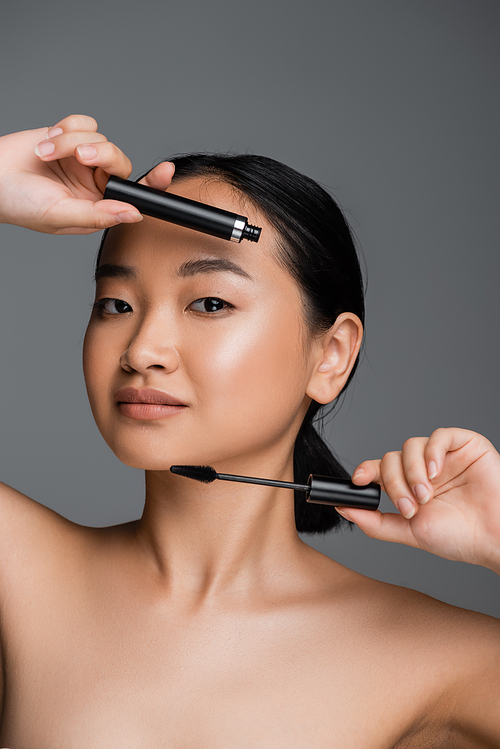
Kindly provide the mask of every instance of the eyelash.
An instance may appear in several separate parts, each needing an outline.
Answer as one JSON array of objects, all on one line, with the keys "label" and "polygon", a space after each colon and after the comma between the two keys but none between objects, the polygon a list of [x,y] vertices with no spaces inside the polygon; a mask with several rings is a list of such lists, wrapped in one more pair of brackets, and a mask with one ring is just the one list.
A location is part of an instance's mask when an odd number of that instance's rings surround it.
[{"label": "eyelash", "polygon": [[220,298],[214,297],[203,297],[196,300],[188,306],[191,307],[195,304],[206,301],[213,302],[221,302],[224,306],[222,309],[209,311],[205,310],[192,310],[196,312],[201,312],[201,314],[215,314],[219,312],[223,312],[225,310],[229,309],[233,309],[233,306]]},{"label": "eyelash", "polygon": [[[124,314],[126,312],[132,311],[132,307],[122,300],[117,299],[113,298],[103,298],[93,304],[92,307],[93,310],[98,310],[100,315],[107,314],[111,316],[116,316],[120,314]],[[115,303],[120,302],[130,308],[120,313],[112,313],[108,312],[105,308],[105,304],[109,302],[113,302]]]},{"label": "eyelash", "polygon": [[[100,315],[118,316],[121,314],[125,314],[133,310],[130,305],[122,300],[114,298],[103,298],[91,305],[93,310],[98,310]],[[220,298],[214,297],[202,297],[192,302],[188,307],[188,308],[195,304],[208,300],[211,302],[221,302],[224,306],[222,309],[209,311],[205,310],[192,310],[202,314],[213,315],[228,309],[233,309],[233,305]],[[107,302],[120,303],[126,305],[129,309],[118,312],[109,312],[104,308]]]}]

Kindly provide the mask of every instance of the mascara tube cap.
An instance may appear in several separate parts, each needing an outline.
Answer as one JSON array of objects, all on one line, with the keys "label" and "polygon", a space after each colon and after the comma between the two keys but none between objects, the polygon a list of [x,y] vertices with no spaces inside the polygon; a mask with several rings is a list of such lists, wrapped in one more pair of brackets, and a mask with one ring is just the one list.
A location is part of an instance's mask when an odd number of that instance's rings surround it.
[{"label": "mascara tube cap", "polygon": [[381,489],[378,484],[373,483],[363,486],[355,485],[350,479],[336,479],[329,477],[320,476],[311,474],[308,481],[310,489],[305,501],[312,503],[334,506],[342,506],[362,509],[377,510],[380,502]]}]

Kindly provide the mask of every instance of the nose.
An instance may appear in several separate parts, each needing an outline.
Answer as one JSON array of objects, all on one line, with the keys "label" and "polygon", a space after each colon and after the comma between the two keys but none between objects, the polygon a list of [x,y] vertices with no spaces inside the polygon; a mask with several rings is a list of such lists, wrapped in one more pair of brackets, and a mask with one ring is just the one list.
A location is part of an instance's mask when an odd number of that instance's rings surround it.
[{"label": "nose", "polygon": [[124,371],[145,373],[152,369],[159,369],[167,372],[173,372],[178,368],[180,361],[178,352],[172,340],[172,331],[165,320],[150,318],[144,319],[141,325],[135,332],[127,348],[120,357],[120,364]]}]

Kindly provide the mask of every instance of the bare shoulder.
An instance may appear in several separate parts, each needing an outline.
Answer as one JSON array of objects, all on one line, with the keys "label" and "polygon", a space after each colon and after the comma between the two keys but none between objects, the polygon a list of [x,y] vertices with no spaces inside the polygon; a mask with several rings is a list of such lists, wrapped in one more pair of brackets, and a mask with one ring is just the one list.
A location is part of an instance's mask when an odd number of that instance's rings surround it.
[{"label": "bare shoulder", "polygon": [[346,580],[354,603],[365,608],[371,619],[371,625],[376,632],[380,627],[386,636],[396,631],[399,638],[415,645],[423,642],[431,652],[436,646],[448,653],[461,654],[462,660],[450,658],[450,674],[455,670],[457,674],[463,675],[463,670],[472,664],[476,665],[480,659],[490,659],[492,654],[500,654],[500,620],[491,616],[448,604],[416,590],[376,580],[348,569]]},{"label": "bare shoulder", "polygon": [[374,580],[349,570],[346,576],[350,590],[351,606],[357,618],[364,617],[363,633],[371,650],[382,654],[379,673],[388,673],[394,666],[395,672],[405,674],[402,684],[406,685],[420,706],[409,734],[409,746],[413,746],[413,731],[421,736],[420,731],[431,730],[451,741],[450,745],[465,747],[500,746],[500,620],[490,616],[451,605],[414,590]]},{"label": "bare shoulder", "polygon": [[[28,497],[12,487],[0,482],[0,674],[0,715],[2,713],[6,646],[11,628],[9,622],[11,609],[16,609],[20,602],[29,608],[33,590],[41,580],[50,578],[50,572],[61,560],[70,535],[73,524],[48,508]],[[27,614],[21,605],[22,615]]]},{"label": "bare shoulder", "polygon": [[3,518],[10,518],[14,520],[17,516],[23,516],[25,519],[29,513],[33,513],[37,514],[41,517],[43,516],[56,518],[57,517],[63,519],[61,516],[18,490],[0,481],[0,512]]},{"label": "bare shoulder", "polygon": [[466,648],[473,661],[493,647],[500,647],[500,620],[487,615],[450,605],[416,590],[376,580],[352,570],[319,553],[313,560],[316,564],[316,576],[321,579],[328,602],[329,617],[338,615],[346,619],[351,627],[354,619],[358,633],[365,630],[365,637],[383,637],[387,643],[393,638],[395,643],[400,642],[407,653],[410,642],[413,648],[424,647],[431,653],[435,647],[450,653],[454,648]]},{"label": "bare shoulder", "polygon": [[409,628],[420,629],[424,624],[437,627],[446,626],[458,636],[470,627],[481,626],[494,632],[500,630],[500,620],[488,615],[461,608],[441,601],[417,590],[377,580],[352,570],[321,554],[326,563],[325,568],[333,579],[342,581],[343,586],[352,598],[352,602],[364,603],[372,608],[374,613],[378,611],[385,623],[392,621],[400,626],[404,621]]},{"label": "bare shoulder", "polygon": [[465,646],[474,660],[482,653],[496,644],[500,649],[500,620],[488,615],[451,605],[416,590],[374,580],[369,580],[365,585],[371,589],[382,607],[387,611],[398,628],[415,637],[421,632],[431,634],[435,639],[449,643],[449,648]]},{"label": "bare shoulder", "polygon": [[35,554],[38,547],[45,546],[53,549],[58,539],[62,541],[67,533],[79,527],[57,513],[17,490],[5,484],[0,482],[0,575],[3,568],[16,558],[21,561],[24,548],[27,555],[32,549]]},{"label": "bare shoulder", "polygon": [[436,675],[440,702],[436,706],[434,713],[446,728],[446,735],[453,746],[473,747],[477,749],[483,747],[500,746],[500,621],[493,617],[447,604],[415,591],[400,593],[401,600],[406,602],[407,616],[413,619],[409,626],[411,638],[423,643],[429,665],[435,658],[440,664],[440,671]]}]

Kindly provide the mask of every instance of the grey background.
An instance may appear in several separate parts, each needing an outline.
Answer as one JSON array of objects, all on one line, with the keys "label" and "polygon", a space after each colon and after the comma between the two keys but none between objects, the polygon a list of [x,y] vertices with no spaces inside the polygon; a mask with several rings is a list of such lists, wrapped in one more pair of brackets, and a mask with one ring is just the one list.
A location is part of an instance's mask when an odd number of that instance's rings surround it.
[{"label": "grey background", "polygon": [[[298,0],[255,0],[251,5],[223,0],[112,2],[89,0],[84,4],[61,2],[3,2],[0,33],[1,133],[50,125],[70,113],[92,114],[103,132],[131,157],[135,176],[172,153],[196,150],[248,151],[273,156],[308,174],[333,191],[356,231],[368,277],[366,350],[356,381],[328,431],[330,442],[349,470],[362,460],[399,448],[407,437],[428,435],[438,426],[459,426],[479,431],[500,447],[498,408],[499,157],[499,3],[486,0]],[[91,277],[99,236],[51,237],[4,225],[0,227],[1,479],[73,520],[90,525],[115,524],[140,516],[143,500],[143,473],[122,465],[105,444],[92,421],[81,372],[81,344],[93,294]],[[357,531],[303,539],[344,564],[372,577],[418,589],[447,602],[500,616],[500,580],[487,569],[447,561],[414,549],[372,540]]]}]

